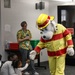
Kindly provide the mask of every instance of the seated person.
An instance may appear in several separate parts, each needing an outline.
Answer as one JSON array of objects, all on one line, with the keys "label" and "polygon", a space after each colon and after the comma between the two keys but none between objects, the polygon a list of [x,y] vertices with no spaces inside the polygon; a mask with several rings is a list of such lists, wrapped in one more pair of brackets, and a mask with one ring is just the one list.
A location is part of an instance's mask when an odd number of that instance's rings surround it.
[{"label": "seated person", "polygon": [[[8,56],[8,61],[7,61],[2,65],[1,70],[1,75],[22,75],[21,71],[26,69],[28,67],[28,63],[26,63],[26,64],[23,68],[19,68],[21,67],[21,61],[18,60],[18,56],[16,54],[12,54]],[[17,62],[18,65],[16,65]],[[16,66],[17,67],[14,66],[15,64]]]},{"label": "seated person", "polygon": [[14,69],[16,74],[21,75],[23,75],[23,72],[21,71],[23,71],[27,68],[30,61],[31,60],[27,60],[26,63],[26,64],[23,68],[22,66],[22,62],[20,60],[16,60],[12,62],[12,65]]},{"label": "seated person", "polygon": [[18,58],[17,54],[13,53],[11,53],[8,55],[8,59],[9,61],[18,60]]}]

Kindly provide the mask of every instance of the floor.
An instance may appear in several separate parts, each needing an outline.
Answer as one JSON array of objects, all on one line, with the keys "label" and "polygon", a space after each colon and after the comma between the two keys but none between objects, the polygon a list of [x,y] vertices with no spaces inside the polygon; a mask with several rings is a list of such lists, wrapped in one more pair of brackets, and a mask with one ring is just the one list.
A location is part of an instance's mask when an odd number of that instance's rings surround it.
[{"label": "floor", "polygon": [[[50,75],[49,71],[48,62],[44,62],[39,65],[40,67],[36,67],[35,66],[37,73],[38,71],[39,75]],[[67,65],[66,64],[65,75],[75,75],[75,66],[71,66]],[[37,66],[37,64],[34,65]],[[45,66],[43,67],[40,66]],[[1,75],[1,72],[0,74]]]},{"label": "floor", "polygon": [[[39,72],[39,75],[50,75],[49,71],[48,62],[45,62],[41,63],[41,66],[43,66],[43,65],[46,66],[46,70],[44,67],[36,67],[37,72]],[[65,75],[75,75],[75,66],[71,66],[67,65],[66,64]]]}]

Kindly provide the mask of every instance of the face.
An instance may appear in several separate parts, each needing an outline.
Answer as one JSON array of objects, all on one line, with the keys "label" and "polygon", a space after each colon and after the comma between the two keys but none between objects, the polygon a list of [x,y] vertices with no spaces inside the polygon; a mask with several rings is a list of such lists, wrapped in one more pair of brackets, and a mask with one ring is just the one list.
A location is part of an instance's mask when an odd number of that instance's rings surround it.
[{"label": "face", "polygon": [[20,68],[22,66],[22,62],[19,60],[13,60],[12,64],[13,68]]},{"label": "face", "polygon": [[19,69],[22,65],[22,62],[20,61],[19,60],[18,67]]},{"label": "face", "polygon": [[12,59],[13,60],[18,60],[18,56],[16,55],[14,55]]},{"label": "face", "polygon": [[27,24],[24,24],[24,26],[22,27],[25,31],[27,28]]},{"label": "face", "polygon": [[54,26],[51,24],[49,24],[49,25],[40,31],[41,36],[44,40],[48,40],[52,38],[54,33]]}]

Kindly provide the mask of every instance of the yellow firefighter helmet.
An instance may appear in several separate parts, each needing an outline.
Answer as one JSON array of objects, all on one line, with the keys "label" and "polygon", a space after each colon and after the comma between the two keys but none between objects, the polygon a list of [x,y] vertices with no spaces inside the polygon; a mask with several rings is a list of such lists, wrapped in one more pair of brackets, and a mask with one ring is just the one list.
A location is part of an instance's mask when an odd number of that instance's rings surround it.
[{"label": "yellow firefighter helmet", "polygon": [[50,21],[50,20],[54,20],[54,16],[49,16],[46,14],[39,14],[41,15],[37,18],[36,23],[38,27],[39,30],[40,28],[40,30],[44,28],[49,25]]}]

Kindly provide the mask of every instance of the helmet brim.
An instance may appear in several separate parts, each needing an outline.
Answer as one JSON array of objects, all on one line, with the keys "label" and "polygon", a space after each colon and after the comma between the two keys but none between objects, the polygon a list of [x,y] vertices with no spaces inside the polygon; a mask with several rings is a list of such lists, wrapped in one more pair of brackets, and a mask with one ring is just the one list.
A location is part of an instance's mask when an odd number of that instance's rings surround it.
[{"label": "helmet brim", "polygon": [[41,30],[48,26],[50,22],[50,21],[54,20],[54,16],[50,16],[50,20],[46,25],[42,27],[38,27],[39,30]]}]

